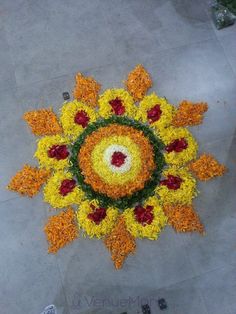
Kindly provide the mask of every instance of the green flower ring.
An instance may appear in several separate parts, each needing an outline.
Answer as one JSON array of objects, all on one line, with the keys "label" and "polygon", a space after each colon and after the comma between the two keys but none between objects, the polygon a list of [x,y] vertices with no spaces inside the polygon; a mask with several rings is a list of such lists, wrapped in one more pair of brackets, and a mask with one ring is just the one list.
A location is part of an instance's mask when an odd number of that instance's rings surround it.
[{"label": "green flower ring", "polygon": [[[95,199],[99,200],[100,205],[105,207],[110,206],[114,206],[122,210],[126,208],[130,207],[136,203],[140,203],[144,200],[150,196],[154,195],[154,191],[160,180],[162,170],[165,165],[165,161],[162,152],[164,145],[160,139],[156,137],[151,129],[147,126],[142,124],[137,121],[134,121],[126,117],[121,117],[113,116],[107,119],[102,119],[96,122],[89,125],[85,130],[78,138],[75,142],[71,147],[71,152],[72,152],[70,160],[71,165],[70,170],[77,179],[79,185],[86,195],[89,200]],[[117,123],[121,125],[130,126],[140,131],[147,137],[151,144],[153,148],[154,152],[155,168],[152,174],[142,190],[137,191],[131,195],[117,199],[113,199],[104,194],[95,192],[91,186],[85,183],[83,174],[78,164],[78,153],[81,147],[84,143],[87,137],[98,129],[115,123]]]}]

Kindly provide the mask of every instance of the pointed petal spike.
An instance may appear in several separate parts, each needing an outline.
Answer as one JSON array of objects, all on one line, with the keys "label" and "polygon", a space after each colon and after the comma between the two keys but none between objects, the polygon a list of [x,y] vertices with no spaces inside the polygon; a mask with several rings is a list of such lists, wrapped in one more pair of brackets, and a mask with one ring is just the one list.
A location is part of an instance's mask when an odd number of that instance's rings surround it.
[{"label": "pointed petal spike", "polygon": [[45,183],[51,174],[49,170],[41,169],[36,168],[38,167],[32,167],[28,165],[24,165],[24,166],[21,170],[17,172],[13,178],[11,180],[7,188],[12,191],[18,192],[20,194],[25,196],[32,197],[36,195],[39,191],[43,183]]},{"label": "pointed petal spike", "polygon": [[55,253],[61,248],[70,243],[78,237],[78,227],[76,223],[76,219],[74,211],[72,208],[68,208],[67,210],[62,212],[57,215],[56,215],[49,217],[44,229],[47,239],[49,245],[48,252],[49,253]]},{"label": "pointed petal spike", "polygon": [[39,136],[46,135],[53,135],[58,134],[62,132],[62,129],[55,114],[51,108],[47,109],[38,109],[40,110],[26,112],[23,116],[23,118],[27,123],[31,129],[32,133]]},{"label": "pointed petal spike", "polygon": [[192,205],[181,205],[177,204],[173,205],[169,204],[170,205],[165,205],[163,209],[165,214],[168,218],[168,222],[176,231],[177,232],[198,232],[202,234],[204,233],[204,227],[200,220],[198,215],[195,211]]},{"label": "pointed petal spike", "polygon": [[189,168],[199,180],[204,181],[210,180],[212,178],[217,176],[221,176],[226,172],[227,168],[216,160],[213,155],[204,153],[197,160],[192,162],[189,164]]},{"label": "pointed petal spike", "polygon": [[172,121],[172,125],[176,127],[193,126],[201,124],[203,121],[203,114],[208,110],[208,106],[207,103],[202,102],[198,103],[193,103],[189,101],[185,100],[183,100],[179,105],[179,106],[175,115]]},{"label": "pointed petal spike", "polygon": [[101,85],[92,77],[86,77],[82,75],[79,71],[76,75],[75,80],[76,82],[73,93],[75,98],[79,100],[80,100],[86,104],[91,106],[94,107],[98,104],[97,103],[98,94],[101,88]]},{"label": "pointed petal spike", "polygon": [[133,97],[135,101],[140,101],[138,100],[144,99],[143,98],[148,90],[152,85],[152,81],[150,76],[146,69],[142,66],[144,65],[138,64],[128,75],[127,81],[125,83],[127,89]]},{"label": "pointed petal spike", "polygon": [[134,238],[129,232],[126,227],[125,219],[121,216],[118,220],[117,224],[116,225],[110,234],[105,238],[104,242],[106,246],[111,253],[111,257],[113,261],[115,268],[118,269],[122,268],[123,264],[125,260],[130,253],[134,254],[136,247],[135,239]]}]

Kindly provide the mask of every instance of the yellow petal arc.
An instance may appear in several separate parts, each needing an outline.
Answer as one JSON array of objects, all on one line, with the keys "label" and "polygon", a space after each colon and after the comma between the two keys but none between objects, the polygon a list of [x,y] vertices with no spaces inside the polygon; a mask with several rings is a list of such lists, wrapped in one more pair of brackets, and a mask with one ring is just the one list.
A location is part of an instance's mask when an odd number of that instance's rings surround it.
[{"label": "yellow petal arc", "polygon": [[[145,96],[139,105],[136,118],[142,122],[144,123],[149,122],[150,126],[158,130],[162,129],[170,125],[174,114],[175,112],[175,107],[172,105],[168,103],[166,99],[158,96],[154,93],[151,94],[146,96]],[[153,122],[149,119],[148,118],[148,111],[152,109],[152,108],[157,105],[158,105],[160,109],[161,112],[160,117],[157,121]]]},{"label": "yellow petal arc", "polygon": [[65,103],[61,109],[61,114],[60,119],[63,129],[65,135],[71,137],[73,141],[73,139],[75,139],[83,132],[87,125],[87,122],[85,127],[84,128],[82,124],[79,124],[75,122],[75,118],[77,113],[82,111],[87,117],[88,121],[88,124],[95,122],[97,120],[98,116],[95,110],[89,107],[83,103],[76,100],[74,100],[74,101],[66,103]]},{"label": "yellow petal arc", "polygon": [[135,219],[134,208],[132,208],[126,209],[122,215],[124,216],[126,223],[128,231],[136,238],[147,238],[151,240],[156,240],[164,226],[167,224],[167,219],[157,198],[154,196],[155,197],[151,197],[144,202],[144,207],[149,206],[153,206],[153,213],[154,217],[152,223],[144,226]]},{"label": "yellow petal arc", "polygon": [[124,113],[121,115],[131,117],[129,118],[135,117],[137,108],[136,107],[134,103],[134,101],[132,97],[128,92],[123,89],[107,89],[103,94],[99,96],[98,104],[99,106],[99,115],[104,118],[108,118],[113,115],[115,115],[115,112],[113,108],[110,103],[112,101],[116,99],[118,99],[121,101],[122,105],[124,108]]},{"label": "yellow petal arc", "polygon": [[50,178],[44,188],[44,198],[45,202],[49,203],[53,208],[61,208],[66,207],[73,204],[80,204],[84,196],[84,194],[82,190],[77,186],[73,187],[75,188],[65,196],[61,195],[60,192],[60,187],[64,179],[73,179],[72,175],[70,172],[58,171]]},{"label": "yellow petal arc", "polygon": [[68,145],[71,141],[67,138],[59,135],[56,135],[52,136],[46,136],[39,140],[38,142],[37,149],[34,155],[38,160],[41,167],[45,167],[47,169],[51,169],[60,170],[69,167],[69,157],[65,159],[58,160],[55,158],[50,158],[48,154],[49,149],[53,146],[56,145]]},{"label": "yellow petal arc", "polygon": [[160,199],[163,204],[176,204],[174,203],[183,204],[190,204],[192,203],[192,199],[197,195],[196,182],[196,181],[191,174],[186,168],[180,168],[173,166],[168,168],[163,171],[163,177],[167,177],[169,175],[175,176],[179,177],[182,181],[182,182],[179,189],[175,190],[169,189],[167,186],[163,185],[159,185],[155,190]]},{"label": "yellow petal arc", "polygon": [[187,148],[180,152],[174,152],[176,151],[169,152],[165,152],[164,155],[166,162],[166,163],[178,166],[181,166],[192,160],[196,158],[198,149],[198,145],[196,141],[192,135],[187,129],[183,128],[175,128],[171,126],[167,128],[159,130],[159,135],[165,145],[169,145],[170,144],[177,139],[185,139],[187,143]]},{"label": "yellow petal arc", "polygon": [[99,207],[99,203],[95,200],[91,201],[85,200],[85,201],[81,203],[78,211],[77,212],[77,217],[78,223],[80,228],[84,229],[86,233],[90,238],[97,237],[97,238],[101,238],[110,233],[115,224],[116,220],[118,216],[118,211],[115,207],[110,207],[106,208],[106,217],[98,224],[95,223],[95,222],[88,218],[88,214],[92,213],[94,206],[95,208]]}]

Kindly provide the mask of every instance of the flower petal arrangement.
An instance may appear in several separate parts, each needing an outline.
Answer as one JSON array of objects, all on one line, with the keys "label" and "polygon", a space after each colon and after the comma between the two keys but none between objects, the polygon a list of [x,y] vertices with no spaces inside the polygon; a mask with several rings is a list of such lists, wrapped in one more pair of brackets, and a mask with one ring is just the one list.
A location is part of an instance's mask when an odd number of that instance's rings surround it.
[{"label": "flower petal arrangement", "polygon": [[48,218],[44,229],[49,246],[48,253],[55,253],[61,248],[78,238],[80,234],[85,237],[103,239],[104,244],[111,253],[111,257],[116,269],[120,269],[129,254],[134,254],[136,249],[136,238],[157,240],[165,226],[169,224],[178,232],[195,232],[204,233],[204,227],[193,205],[194,199],[197,195],[197,179],[205,181],[224,174],[226,167],[222,165],[209,153],[198,154],[198,144],[187,127],[198,125],[203,122],[204,114],[209,107],[203,102],[195,103],[185,100],[177,107],[169,103],[167,99],[154,93],[146,94],[152,85],[151,76],[142,65],[138,65],[128,74],[124,88],[114,88],[105,90],[99,95],[101,85],[91,77],[84,77],[81,73],[77,74],[74,92],[75,100],[63,103],[59,119],[50,107],[24,113],[24,118],[35,135],[42,136],[38,141],[35,156],[39,163],[39,169],[26,164],[10,181],[8,189],[30,197],[36,195],[43,184],[44,201],[60,213]]}]

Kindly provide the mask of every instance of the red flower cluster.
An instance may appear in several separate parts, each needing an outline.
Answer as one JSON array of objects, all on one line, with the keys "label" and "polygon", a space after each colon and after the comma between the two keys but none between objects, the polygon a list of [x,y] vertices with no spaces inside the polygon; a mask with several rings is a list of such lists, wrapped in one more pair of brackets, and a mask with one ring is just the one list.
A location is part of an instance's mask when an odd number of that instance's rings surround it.
[{"label": "red flower cluster", "polygon": [[51,158],[56,158],[58,160],[66,159],[69,155],[69,153],[67,149],[66,145],[53,145],[48,151],[48,156]]},{"label": "red flower cluster", "polygon": [[123,105],[121,100],[117,97],[114,99],[109,101],[109,103],[111,106],[113,110],[116,115],[123,115],[125,112],[125,106]]},{"label": "red flower cluster", "polygon": [[161,116],[162,112],[161,108],[160,110],[160,105],[158,104],[156,104],[153,108],[147,111],[147,118],[151,121],[149,122],[153,123],[159,120]]},{"label": "red flower cluster", "polygon": [[63,180],[60,187],[59,192],[62,196],[66,196],[68,193],[72,192],[72,191],[76,185],[76,181],[73,179],[67,179]]},{"label": "red flower cluster", "polygon": [[161,180],[160,185],[164,185],[168,187],[168,189],[176,190],[179,189],[181,184],[183,180],[179,177],[171,175],[169,175],[168,174],[167,179]]},{"label": "red flower cluster", "polygon": [[188,147],[188,145],[187,141],[183,138],[179,139],[174,140],[172,143],[171,143],[165,147],[165,150],[169,153],[174,151],[177,152],[181,152]]},{"label": "red flower cluster", "polygon": [[102,207],[100,207],[96,208],[94,205],[90,205],[93,210],[93,212],[88,214],[88,216],[87,216],[90,220],[94,221],[97,226],[106,216],[106,209]]},{"label": "red flower cluster", "polygon": [[143,225],[150,224],[152,223],[154,216],[152,210],[153,210],[153,206],[147,205],[146,208],[140,205],[137,205],[134,210],[136,220]]},{"label": "red flower cluster", "polygon": [[74,118],[74,122],[77,124],[81,125],[83,128],[87,127],[88,124],[90,119],[89,118],[87,114],[84,110],[81,110],[77,112]]},{"label": "red flower cluster", "polygon": [[121,152],[114,152],[112,156],[111,163],[113,165],[117,167],[119,167],[123,165],[127,156]]}]

